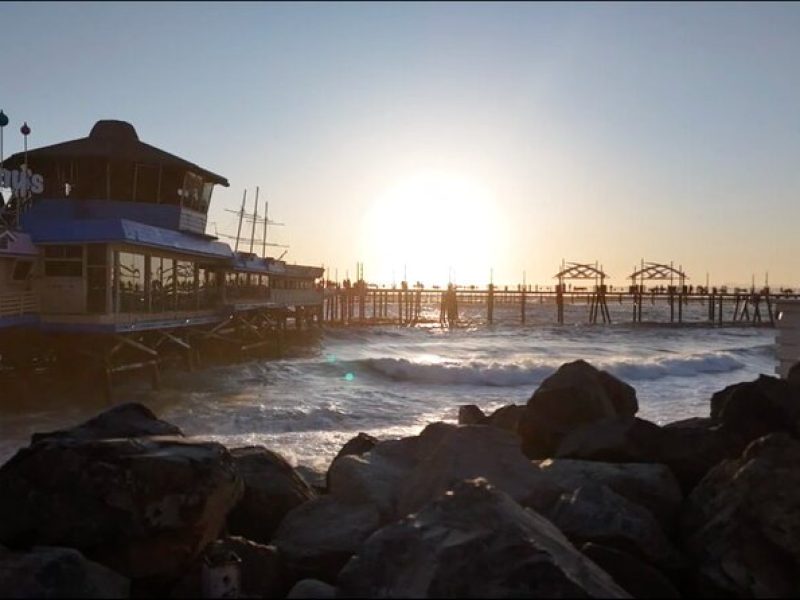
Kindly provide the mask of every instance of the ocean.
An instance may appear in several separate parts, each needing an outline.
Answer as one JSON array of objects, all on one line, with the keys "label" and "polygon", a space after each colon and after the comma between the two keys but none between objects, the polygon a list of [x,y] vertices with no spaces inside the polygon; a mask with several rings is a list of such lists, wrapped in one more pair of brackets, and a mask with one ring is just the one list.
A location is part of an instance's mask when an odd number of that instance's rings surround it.
[{"label": "ocean", "polygon": [[[434,325],[411,327],[372,326],[326,329],[316,344],[298,356],[277,360],[257,360],[208,368],[191,374],[177,369],[165,372],[160,391],[149,390],[144,377],[115,389],[116,401],[138,401],[147,404],[162,418],[181,427],[186,434],[216,440],[230,446],[262,444],[284,455],[292,463],[324,470],[346,440],[363,431],[383,439],[416,434],[428,423],[440,420],[455,422],[460,404],[476,404],[487,412],[509,403],[525,403],[543,379],[565,362],[582,358],[635,386],[640,406],[639,416],[660,423],[709,414],[711,394],[730,384],[755,379],[760,373],[775,374],[774,329],[745,327],[710,327],[703,324],[706,308],[695,304],[685,308],[684,318],[695,326],[631,325],[629,306],[611,304],[614,325],[588,325],[586,305],[567,305],[566,326],[553,325],[554,306],[530,304],[528,324],[519,325],[518,307],[496,306],[494,325],[485,323],[483,307],[462,306],[463,327],[449,329]],[[0,463],[6,460],[20,447],[27,444],[31,433],[75,425],[103,409],[103,404],[62,397],[55,390],[44,398],[4,403],[0,411]],[[668,307],[647,305],[644,317],[668,319]],[[428,307],[430,317],[437,307]]]}]

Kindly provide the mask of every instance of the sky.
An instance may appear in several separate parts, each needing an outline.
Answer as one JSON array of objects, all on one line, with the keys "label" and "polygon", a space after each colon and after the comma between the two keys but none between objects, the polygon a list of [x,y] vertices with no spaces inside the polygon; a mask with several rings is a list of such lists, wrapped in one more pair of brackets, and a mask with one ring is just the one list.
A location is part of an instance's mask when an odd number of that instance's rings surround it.
[{"label": "sky", "polygon": [[680,265],[695,284],[756,283],[800,285],[800,34],[800,5],[757,3],[139,3],[0,3],[0,108],[12,119],[5,136],[5,155],[21,150],[20,124],[28,121],[30,148],[85,136],[96,120],[108,118],[132,122],[141,139],[227,177],[232,187],[216,189],[209,214],[209,232],[236,233],[236,210],[247,188],[249,209],[257,185],[273,219],[286,224],[271,229],[270,240],[289,245],[286,261],[326,266],[331,277],[353,277],[359,261],[369,281],[480,284],[551,283],[563,260],[599,264],[620,285],[641,260]]}]

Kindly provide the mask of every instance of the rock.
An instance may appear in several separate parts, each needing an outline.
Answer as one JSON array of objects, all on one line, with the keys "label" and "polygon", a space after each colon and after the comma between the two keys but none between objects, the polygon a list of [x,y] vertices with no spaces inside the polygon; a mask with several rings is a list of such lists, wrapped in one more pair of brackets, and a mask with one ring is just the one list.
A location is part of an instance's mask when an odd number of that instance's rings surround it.
[{"label": "rock", "polygon": [[571,431],[583,425],[609,417],[633,417],[638,410],[635,389],[611,375],[598,370],[586,362],[579,360],[563,365],[542,383],[529,400],[519,422],[519,433],[523,440],[523,450],[529,458],[551,458],[562,438]]},{"label": "rock", "polygon": [[786,432],[796,436],[800,433],[800,387],[791,384],[786,380],[761,374],[755,381],[732,385],[713,395],[711,401],[711,418],[720,422],[724,430],[739,437],[744,444],[764,435],[775,432]]},{"label": "rock", "polygon": [[710,469],[725,459],[739,456],[744,448],[743,444],[709,419],[691,419],[669,424],[662,428],[657,453],[652,459],[668,465],[678,480],[684,493],[688,494]]},{"label": "rock", "polygon": [[183,434],[179,428],[169,423],[158,419],[152,411],[142,404],[136,403],[126,403],[106,410],[95,417],[73,428],[46,433],[33,433],[31,444],[47,439],[61,439],[68,438],[76,440],[94,440],[133,437],[156,436],[182,436]]},{"label": "rock", "polygon": [[69,438],[47,438],[19,452],[0,469],[0,514],[14,516],[0,520],[0,542],[13,549],[47,544],[77,548],[86,556],[132,578],[157,577],[176,577],[219,535],[228,512],[242,495],[242,484],[230,453],[220,444],[175,437],[136,438],[81,441]]},{"label": "rock", "polygon": [[237,468],[244,482],[244,495],[228,517],[229,532],[263,544],[269,543],[282,520],[293,508],[315,497],[316,493],[311,488],[295,471],[284,458],[262,446],[234,448],[231,452]]},{"label": "rock", "polygon": [[378,443],[378,439],[366,433],[360,432],[357,436],[351,439],[342,447],[333,460],[335,460],[343,456],[354,455],[360,456],[372,450]]},{"label": "rock", "polygon": [[623,588],[635,598],[680,598],[681,595],[668,578],[658,570],[639,559],[629,554],[613,548],[590,542],[581,546],[581,552],[609,574]]},{"label": "rock", "polygon": [[449,431],[427,457],[416,465],[404,480],[396,516],[401,517],[420,509],[430,501],[441,495],[459,481],[466,479],[483,478],[496,488],[508,494],[516,501],[526,506],[541,508],[548,505],[561,493],[562,489],[550,485],[550,478],[544,477],[540,472],[520,451],[520,438],[513,433],[492,427],[472,425],[455,428]]},{"label": "rock", "polygon": [[197,598],[203,596],[202,575],[203,567],[206,557],[218,555],[233,554],[239,559],[240,583],[239,590],[244,597],[282,597],[286,591],[280,558],[276,547],[258,544],[240,537],[223,537],[209,545],[202,556],[185,572],[184,577],[172,588],[170,598]]},{"label": "rock", "polygon": [[336,588],[333,586],[322,581],[311,579],[303,579],[294,585],[286,597],[288,599],[332,599],[336,597]]},{"label": "rock", "polygon": [[499,408],[487,417],[487,423],[492,426],[512,432],[517,434],[519,422],[525,410],[525,406],[511,404]]},{"label": "rock", "polygon": [[339,596],[390,598],[417,597],[458,598],[512,597],[629,597],[604,571],[579,553],[551,523],[534,511],[522,508],[507,495],[481,480],[458,483],[454,489],[429,504],[419,512],[381,529],[369,538],[341,572],[339,579]]},{"label": "rock", "polygon": [[611,462],[658,462],[660,446],[664,436],[660,427],[643,419],[627,417],[628,418],[608,417],[584,425],[573,430],[564,437],[553,455],[559,458],[571,458]]},{"label": "rock", "polygon": [[589,484],[563,496],[547,516],[568,538],[578,545],[588,542],[600,543],[631,553],[663,568],[676,571],[684,567],[683,559],[661,529],[654,516],[647,509],[624,498],[604,485]]},{"label": "rock", "polygon": [[680,487],[671,470],[666,465],[646,463],[612,463],[567,459],[549,459],[537,463],[540,471],[564,490],[572,492],[585,485],[594,484],[603,484],[626,499],[650,510],[664,529],[668,531],[672,529],[683,499]]},{"label": "rock", "polygon": [[274,542],[284,559],[288,569],[295,579],[314,578],[333,583],[338,572],[359,547],[362,542],[380,526],[380,514],[373,504],[349,504],[330,496],[324,496],[302,504],[290,512],[283,521],[275,535]]},{"label": "rock", "polygon": [[787,374],[786,379],[790,384],[795,385],[800,385],[800,360],[790,367],[790,368]]},{"label": "rock", "polygon": [[326,473],[318,470],[310,466],[304,465],[297,465],[294,469],[297,474],[318,494],[322,494],[327,493]]},{"label": "rock", "polygon": [[458,414],[458,425],[478,425],[486,423],[487,418],[483,411],[477,405],[463,405],[459,407]]},{"label": "rock", "polygon": [[783,432],[766,436],[751,443],[740,458],[722,462],[711,470],[691,493],[685,506],[683,524],[684,544],[696,570],[693,579],[693,592],[703,596],[754,597],[794,597],[800,589],[800,459],[800,442]]},{"label": "rock", "polygon": [[128,579],[104,566],[86,559],[78,550],[68,548],[38,546],[33,548],[31,552],[19,553],[0,550],[0,596],[8,598],[129,598],[130,584]]},{"label": "rock", "polygon": [[443,423],[434,423],[426,427],[420,435],[394,440],[381,441],[369,452],[361,456],[349,455],[334,461],[329,470],[329,493],[343,501],[356,504],[363,503],[375,504],[384,523],[395,519],[398,512],[398,499],[408,477],[415,466],[430,454],[443,438],[456,429],[456,426]]},{"label": "rock", "polygon": [[[355,437],[350,439],[340,450],[334,458],[331,465],[337,460],[345,456],[360,456],[369,452],[378,444],[377,438],[365,433],[361,432]],[[325,476],[325,484],[326,490],[329,482],[329,477],[330,465]]]}]

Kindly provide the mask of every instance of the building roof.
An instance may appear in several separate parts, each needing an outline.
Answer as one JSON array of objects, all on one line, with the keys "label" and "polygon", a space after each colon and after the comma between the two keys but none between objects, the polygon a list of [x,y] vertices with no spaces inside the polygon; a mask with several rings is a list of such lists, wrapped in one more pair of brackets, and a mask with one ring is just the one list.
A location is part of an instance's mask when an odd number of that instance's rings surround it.
[{"label": "building roof", "polygon": [[23,256],[33,257],[38,255],[38,250],[33,244],[29,235],[20,231],[9,229],[0,225],[0,257],[25,257]]},{"label": "building roof", "polygon": [[[64,142],[27,151],[28,162],[40,159],[52,160],[86,158],[101,158],[174,167],[192,171],[201,175],[207,180],[228,187],[229,183],[227,179],[186,160],[155,147],[140,141],[135,129],[130,123],[114,120],[101,120],[96,123],[87,137]],[[25,161],[25,153],[17,153],[8,158],[4,163],[7,167],[16,168]]]},{"label": "building roof", "polygon": [[162,228],[124,219],[110,219],[74,219],[67,222],[37,220],[27,228],[36,244],[61,243],[126,243],[210,258],[225,259],[233,259],[233,253],[226,243],[211,240],[205,236],[200,236]]}]

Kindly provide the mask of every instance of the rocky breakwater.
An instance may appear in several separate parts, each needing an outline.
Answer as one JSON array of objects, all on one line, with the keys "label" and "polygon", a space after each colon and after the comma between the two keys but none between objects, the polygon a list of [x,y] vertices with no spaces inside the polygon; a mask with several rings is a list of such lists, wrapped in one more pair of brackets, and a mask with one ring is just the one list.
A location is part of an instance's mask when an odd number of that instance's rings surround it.
[{"label": "rocky breakwater", "polygon": [[232,449],[189,437],[139,404],[118,406],[73,429],[37,435],[0,469],[0,594],[10,596],[214,597],[225,594],[246,597],[573,597],[792,596],[800,591],[800,385],[767,376],[720,391],[710,400],[710,417],[660,426],[637,417],[638,405],[634,388],[580,360],[563,366],[541,384],[525,406],[507,406],[488,416],[477,406],[461,407],[459,424],[432,423],[415,436],[381,441],[362,433],[346,444],[327,470],[310,481],[274,451],[258,446]]}]

